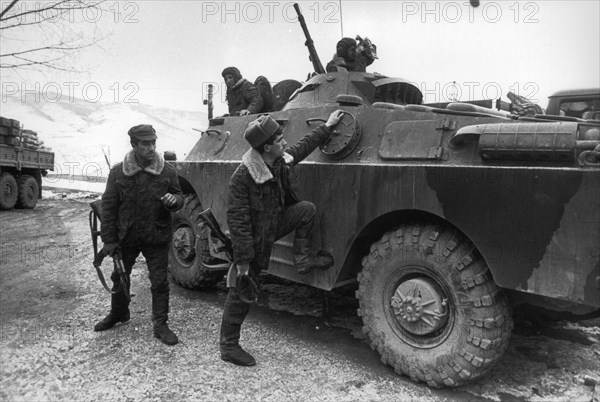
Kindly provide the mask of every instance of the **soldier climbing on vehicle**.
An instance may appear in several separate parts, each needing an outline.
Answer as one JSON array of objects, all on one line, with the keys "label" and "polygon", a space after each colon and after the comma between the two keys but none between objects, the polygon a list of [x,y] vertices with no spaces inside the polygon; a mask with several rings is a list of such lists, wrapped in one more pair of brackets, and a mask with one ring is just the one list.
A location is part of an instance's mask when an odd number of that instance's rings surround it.
[{"label": "soldier climbing on vehicle", "polygon": [[[294,265],[299,274],[307,274],[314,269],[327,269],[333,265],[333,256],[324,250],[315,253],[312,249],[312,237],[315,226],[316,206],[310,201],[300,201],[290,182],[290,171],[318,147],[330,138],[332,129],[343,118],[343,111],[337,110],[331,113],[327,121],[311,131],[291,147],[286,149],[286,142],[283,136],[283,127],[269,115],[264,115],[250,123],[243,136],[252,148],[245,153],[241,163],[232,176],[229,185],[227,219],[232,241],[238,278],[248,275],[255,278],[268,267],[272,249],[275,241],[294,231],[293,252]],[[255,359],[241,348],[239,344],[241,326],[249,310],[249,304],[241,299],[239,289],[231,287],[225,303],[220,336],[221,358],[237,365],[250,366],[255,364]]]}]

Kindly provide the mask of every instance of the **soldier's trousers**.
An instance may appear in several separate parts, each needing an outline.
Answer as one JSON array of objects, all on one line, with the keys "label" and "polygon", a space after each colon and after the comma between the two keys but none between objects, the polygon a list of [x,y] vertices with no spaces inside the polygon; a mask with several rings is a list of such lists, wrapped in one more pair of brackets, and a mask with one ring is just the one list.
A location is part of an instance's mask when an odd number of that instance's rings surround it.
[{"label": "soldier's trousers", "polygon": [[[124,267],[129,280],[136,259],[140,253],[145,257],[148,268],[152,297],[152,320],[155,326],[166,323],[168,319],[169,302],[168,261],[168,243],[163,245],[158,245],[121,248]],[[112,310],[117,313],[128,310],[129,303],[123,291],[112,295],[111,306]],[[113,286],[113,291],[117,289],[120,281],[118,272],[115,269],[111,275]]]},{"label": "soldier's trousers", "polygon": [[[285,208],[280,216],[276,238],[276,241],[295,230],[294,243],[294,248],[295,252],[301,248],[303,253],[308,253],[310,248],[310,242],[314,225],[314,220],[316,213],[316,208],[313,203],[306,201],[301,201],[293,205]],[[249,311],[250,305],[242,301],[239,296],[238,290],[234,288],[230,288],[225,302],[222,322],[221,341],[220,339],[221,348],[233,345],[237,345],[239,340],[241,327]],[[250,274],[257,278],[263,268],[257,264],[250,262]],[[305,245],[299,248],[297,244]],[[224,328],[228,329],[224,334]]]}]

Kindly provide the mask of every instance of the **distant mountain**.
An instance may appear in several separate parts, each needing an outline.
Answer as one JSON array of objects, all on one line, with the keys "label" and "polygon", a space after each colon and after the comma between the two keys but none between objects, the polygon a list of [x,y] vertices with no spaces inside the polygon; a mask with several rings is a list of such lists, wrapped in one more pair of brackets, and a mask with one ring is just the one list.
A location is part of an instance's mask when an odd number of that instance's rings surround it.
[{"label": "distant mountain", "polygon": [[50,102],[45,101],[37,102],[34,96],[21,97],[3,95],[1,116],[8,118],[19,120],[24,128],[36,131],[44,146],[51,147],[55,155],[55,170],[53,174],[70,174],[96,177],[109,175],[103,151],[107,154],[112,165],[122,160],[124,155],[131,149],[127,133],[128,129],[137,124],[150,124],[158,131],[157,150],[162,153],[167,150],[176,152],[178,160],[183,160],[199,138],[200,133],[191,129],[206,129],[208,121],[207,113],[175,110],[136,103],[93,103],[74,98]]}]

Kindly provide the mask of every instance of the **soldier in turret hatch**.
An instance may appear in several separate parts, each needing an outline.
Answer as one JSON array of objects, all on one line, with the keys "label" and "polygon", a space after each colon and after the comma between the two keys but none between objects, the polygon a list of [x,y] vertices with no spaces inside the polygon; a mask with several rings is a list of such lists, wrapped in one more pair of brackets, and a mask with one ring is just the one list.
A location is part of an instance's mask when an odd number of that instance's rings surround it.
[{"label": "soldier in turret hatch", "polygon": [[222,75],[225,81],[227,88],[227,99],[229,111],[229,115],[234,116],[242,116],[250,114],[255,114],[260,112],[263,105],[263,101],[256,87],[242,76],[238,68],[234,67],[228,67],[223,70]]},{"label": "soldier in turret hatch", "polygon": [[357,35],[356,40],[351,38],[343,38],[336,44],[336,52],[331,61],[327,64],[326,71],[329,72],[345,71],[352,72],[366,72],[366,67],[372,64],[375,59],[377,59],[376,46],[367,38],[362,38]]}]

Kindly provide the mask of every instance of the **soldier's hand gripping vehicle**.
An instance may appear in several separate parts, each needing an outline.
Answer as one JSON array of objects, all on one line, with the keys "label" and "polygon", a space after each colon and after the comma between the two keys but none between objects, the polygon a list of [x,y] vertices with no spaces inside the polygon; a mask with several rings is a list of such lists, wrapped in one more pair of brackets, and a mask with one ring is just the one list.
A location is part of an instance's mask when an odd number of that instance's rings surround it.
[{"label": "soldier's hand gripping vehicle", "polygon": [[[327,290],[358,281],[359,310],[370,344],[395,371],[434,387],[457,386],[480,377],[500,359],[508,344],[512,326],[511,306],[525,302],[582,315],[599,310],[600,302],[600,121],[568,116],[517,117],[503,111],[467,103],[450,103],[441,108],[423,105],[421,91],[407,80],[357,72],[326,73],[315,67],[316,74],[301,86],[280,111],[271,112],[275,119],[285,121],[284,136],[292,144],[337,108],[346,113],[328,142],[299,166],[295,179],[302,198],[317,204],[317,249],[327,249],[335,258],[333,268],[300,276],[293,267],[291,238],[276,242],[268,274]],[[198,213],[210,207],[219,223],[226,229],[226,202],[229,179],[249,147],[242,134],[254,116],[215,118],[183,162],[174,162],[185,197],[185,207],[174,216],[175,234],[171,249],[170,267],[174,280],[186,287],[211,286],[221,279],[229,264],[218,244],[207,231]]]}]

